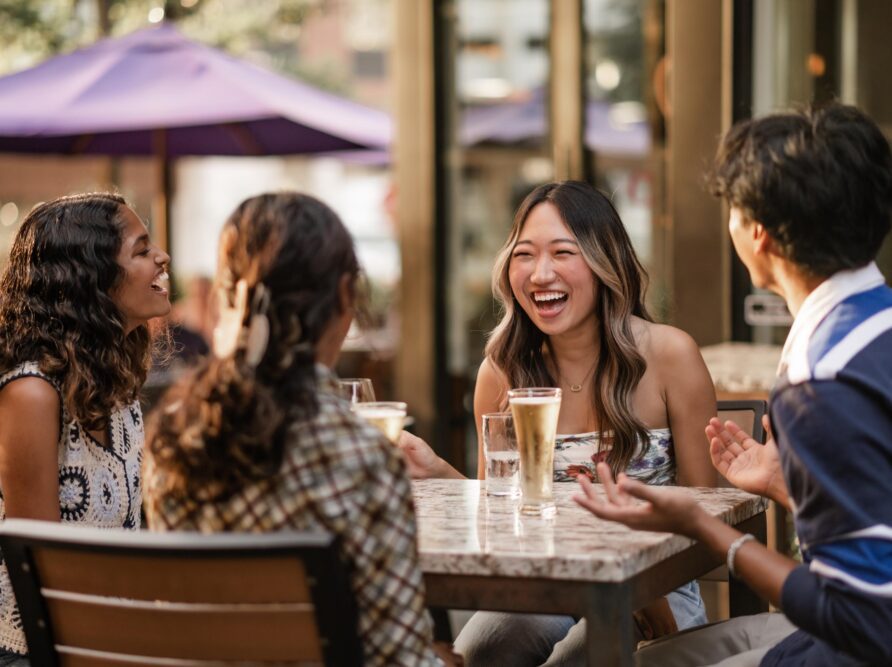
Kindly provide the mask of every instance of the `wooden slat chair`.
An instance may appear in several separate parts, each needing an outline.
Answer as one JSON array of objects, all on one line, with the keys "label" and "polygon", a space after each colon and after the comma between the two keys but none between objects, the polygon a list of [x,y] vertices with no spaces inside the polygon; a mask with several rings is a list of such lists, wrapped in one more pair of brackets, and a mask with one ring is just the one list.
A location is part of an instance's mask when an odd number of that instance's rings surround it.
[{"label": "wooden slat chair", "polygon": [[131,532],[11,519],[0,524],[0,543],[22,618],[32,665],[43,667],[221,667],[225,665],[362,665],[362,650],[357,631],[357,611],[345,568],[337,554],[335,538],[325,533],[217,534]]}]

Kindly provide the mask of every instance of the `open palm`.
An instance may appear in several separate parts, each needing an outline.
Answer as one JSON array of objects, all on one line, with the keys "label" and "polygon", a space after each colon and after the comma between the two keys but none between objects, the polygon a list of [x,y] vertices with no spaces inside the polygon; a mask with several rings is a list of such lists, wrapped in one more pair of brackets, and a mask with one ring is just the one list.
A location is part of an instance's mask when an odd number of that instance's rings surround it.
[{"label": "open palm", "polygon": [[782,474],[778,452],[766,415],[762,421],[769,436],[764,446],[731,421],[723,423],[714,417],[705,430],[710,442],[710,454],[714,466],[731,484],[745,491],[769,497],[785,505],[788,501],[787,490]]}]

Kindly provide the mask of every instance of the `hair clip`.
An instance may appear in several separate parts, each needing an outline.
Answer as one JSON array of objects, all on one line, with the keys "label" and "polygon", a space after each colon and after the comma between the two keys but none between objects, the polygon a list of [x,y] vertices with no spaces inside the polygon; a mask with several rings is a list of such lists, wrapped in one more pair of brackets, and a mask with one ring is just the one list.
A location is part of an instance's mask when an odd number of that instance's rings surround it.
[{"label": "hair clip", "polygon": [[266,352],[269,339],[269,320],[266,314],[270,301],[270,292],[261,281],[255,285],[250,319],[245,344],[245,362],[254,369],[259,364]]},{"label": "hair clip", "polygon": [[246,314],[247,304],[247,282],[242,278],[236,285],[234,303],[230,306],[226,288],[221,286],[219,293],[219,312],[218,323],[214,330],[213,337],[213,351],[216,357],[223,359],[233,356],[239,345],[242,326]]},{"label": "hair clip", "polygon": [[248,304],[248,282],[241,278],[235,285],[235,296],[233,305],[229,307],[226,290],[222,287],[219,295],[220,311],[218,323],[214,330],[213,341],[213,349],[215,356],[221,359],[232,357],[240,347],[245,349],[245,363],[254,369],[260,363],[267,349],[269,338],[269,321],[266,313],[271,299],[269,291],[261,281],[254,285],[254,295],[249,313]]}]

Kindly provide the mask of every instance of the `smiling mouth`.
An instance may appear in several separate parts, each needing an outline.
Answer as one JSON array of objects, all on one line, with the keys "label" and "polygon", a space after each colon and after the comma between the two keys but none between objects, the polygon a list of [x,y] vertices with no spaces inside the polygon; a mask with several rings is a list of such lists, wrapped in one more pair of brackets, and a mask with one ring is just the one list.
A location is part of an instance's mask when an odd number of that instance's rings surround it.
[{"label": "smiling mouth", "polygon": [[169,276],[166,271],[157,276],[151,284],[151,289],[156,292],[164,296],[168,295],[168,286]]},{"label": "smiling mouth", "polygon": [[560,291],[545,291],[541,292],[536,292],[532,294],[532,299],[536,309],[540,314],[547,315],[556,313],[561,310],[568,299],[568,293]]}]

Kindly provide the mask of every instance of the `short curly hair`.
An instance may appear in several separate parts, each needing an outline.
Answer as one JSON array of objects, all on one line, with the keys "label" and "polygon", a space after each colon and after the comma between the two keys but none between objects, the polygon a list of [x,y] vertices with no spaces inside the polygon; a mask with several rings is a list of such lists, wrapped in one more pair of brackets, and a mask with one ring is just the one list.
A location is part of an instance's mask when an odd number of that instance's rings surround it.
[{"label": "short curly hair", "polygon": [[113,410],[137,398],[150,364],[151,336],[145,324],[127,334],[124,318],[110,295],[124,276],[117,259],[123,240],[122,208],[128,206],[122,197],[106,193],[90,193],[64,197],[36,206],[23,221],[12,244],[9,261],[0,281],[0,371],[7,371],[24,362],[37,362],[41,371],[58,380],[66,411],[91,431],[105,427]]},{"label": "short curly hair", "polygon": [[740,208],[747,220],[756,220],[764,226],[785,257],[812,275],[827,277],[841,270],[860,267],[873,260],[890,228],[892,213],[892,155],[889,143],[873,120],[857,108],[833,103],[824,107],[772,115],[742,122],[732,127],[721,142],[709,180],[712,193],[724,199],[731,206]]}]

